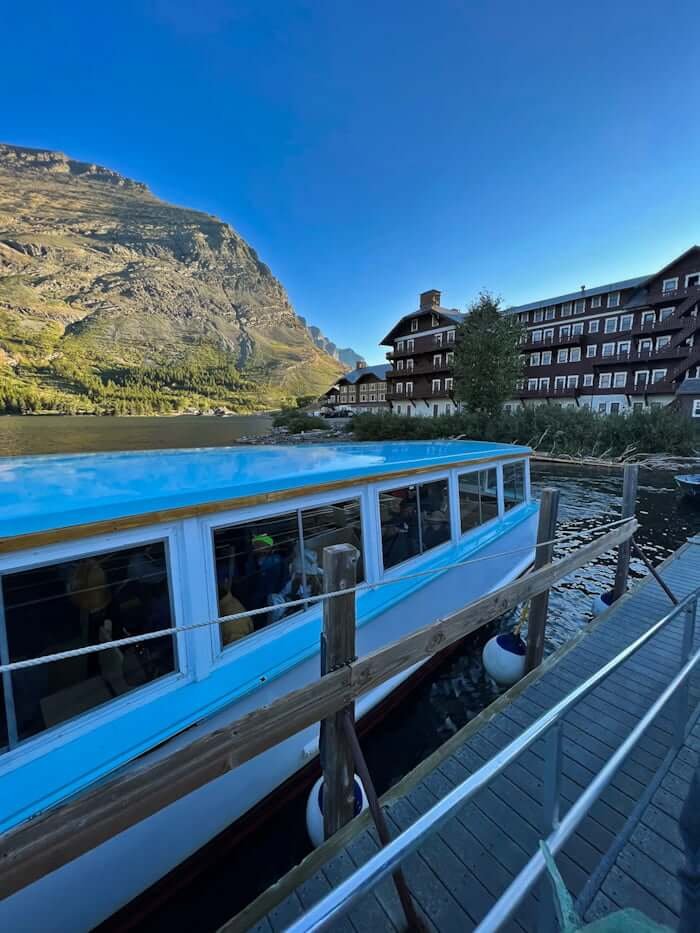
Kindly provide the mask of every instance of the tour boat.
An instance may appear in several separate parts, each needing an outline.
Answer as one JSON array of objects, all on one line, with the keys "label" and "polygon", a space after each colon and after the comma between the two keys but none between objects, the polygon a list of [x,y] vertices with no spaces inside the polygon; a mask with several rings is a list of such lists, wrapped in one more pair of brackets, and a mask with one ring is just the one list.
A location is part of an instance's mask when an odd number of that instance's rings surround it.
[{"label": "tour boat", "polygon": [[[357,581],[380,586],[359,588],[356,598],[358,656],[397,640],[518,577],[533,562],[538,506],[530,497],[529,448],[476,442],[444,441],[288,447],[248,447],[8,458],[0,460],[0,666],[68,651],[70,657],[3,672],[0,682],[0,833],[11,830],[104,779],[160,760],[193,740],[319,677],[320,602],[287,607],[289,601],[309,599],[323,590],[323,548],[346,542],[358,549]],[[0,927],[14,931],[88,931],[132,900],[267,798],[318,755],[318,728],[315,724],[1,901]],[[414,667],[359,698],[358,718],[364,717],[415,671]],[[81,655],[79,648],[172,629],[158,638]]]}]

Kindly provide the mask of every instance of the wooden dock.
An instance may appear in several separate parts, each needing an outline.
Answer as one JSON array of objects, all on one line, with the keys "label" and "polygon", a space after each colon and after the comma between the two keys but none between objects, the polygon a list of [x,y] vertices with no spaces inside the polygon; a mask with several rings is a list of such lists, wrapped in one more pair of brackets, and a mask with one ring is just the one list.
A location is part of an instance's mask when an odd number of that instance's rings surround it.
[{"label": "wooden dock", "polygon": [[[700,689],[700,673],[691,674],[689,694],[690,730],[681,751],[674,750],[674,698],[637,745],[556,859],[581,914],[588,920],[621,908],[636,907],[658,922],[677,927],[681,896],[676,873],[684,857],[677,819],[700,755],[700,724],[696,723]],[[535,851],[542,834],[543,740],[538,741],[402,864],[409,889],[428,928],[436,931],[469,930],[476,926]],[[395,836],[496,753],[671,610],[669,598],[651,576],[646,578],[614,606],[484,711],[388,793],[382,801],[391,833]],[[672,621],[564,717],[561,803],[563,815],[630,732],[680,668],[683,616]],[[251,929],[267,933],[282,930],[378,850],[378,839],[366,813],[341,830],[223,928],[228,933]],[[404,929],[405,921],[394,885],[386,879],[332,927],[344,933]],[[680,599],[700,584],[700,537],[693,538],[661,566],[662,578]],[[537,888],[502,929],[517,931],[537,931]],[[700,626],[696,626],[694,648],[700,643]]]}]

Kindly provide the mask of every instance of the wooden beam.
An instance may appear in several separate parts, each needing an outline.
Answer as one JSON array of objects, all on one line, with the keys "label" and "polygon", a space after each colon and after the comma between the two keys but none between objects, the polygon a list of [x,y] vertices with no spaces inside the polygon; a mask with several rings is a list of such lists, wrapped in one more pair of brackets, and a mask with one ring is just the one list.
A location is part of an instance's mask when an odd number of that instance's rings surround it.
[{"label": "wooden beam", "polygon": [[[625,464],[623,478],[623,487],[622,518],[629,518],[635,515],[639,468],[638,464]],[[631,539],[627,539],[619,546],[615,580],[613,590],[613,602],[626,592],[631,552]]]},{"label": "wooden beam", "polygon": [[[328,839],[350,821],[354,815],[354,770],[352,749],[348,741],[344,722],[346,714],[354,725],[354,701],[321,721],[319,746],[323,779],[323,812],[324,838]],[[322,676],[356,661],[356,633],[355,592],[325,600],[323,604],[322,663]],[[324,592],[334,592],[355,587],[358,550],[348,543],[326,547],[323,552]]]},{"label": "wooden beam", "polygon": [[5,898],[222,775],[352,702],[356,698],[416,663],[430,657],[545,589],[560,579],[628,539],[639,526],[634,519],[566,557],[477,600],[466,607],[360,659],[245,716],[226,727],[195,740],[160,761],[131,769],[0,836],[0,899]]},{"label": "wooden beam", "polygon": [[[553,545],[541,543],[552,541],[556,532],[556,524],[559,500],[559,490],[555,488],[545,488],[541,496],[536,553],[534,566],[536,571],[552,561]],[[541,663],[544,655],[544,645],[549,596],[549,588],[537,595],[531,600],[527,632],[527,647],[525,673],[528,673]]]}]

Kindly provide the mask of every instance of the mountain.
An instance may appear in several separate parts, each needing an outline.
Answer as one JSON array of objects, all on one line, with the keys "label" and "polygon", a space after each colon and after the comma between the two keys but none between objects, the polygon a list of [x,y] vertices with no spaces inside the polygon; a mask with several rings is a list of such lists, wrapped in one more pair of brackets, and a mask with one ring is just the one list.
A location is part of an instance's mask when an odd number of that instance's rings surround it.
[{"label": "mountain", "polygon": [[351,370],[356,368],[359,363],[366,363],[363,357],[358,354],[351,348],[339,348],[322,333],[318,327],[312,325],[308,325],[304,317],[299,318],[305,324],[312,339],[317,347],[332,356],[337,360],[347,369]]},{"label": "mountain", "polygon": [[252,247],[228,225],[207,214],[162,202],[143,185],[104,167],[72,160],[61,153],[0,144],[0,411],[44,409],[129,412],[166,411],[224,406],[231,410],[247,411],[273,407],[298,395],[318,394],[330,386],[344,368],[338,357],[319,346],[292,307],[284,289]]}]

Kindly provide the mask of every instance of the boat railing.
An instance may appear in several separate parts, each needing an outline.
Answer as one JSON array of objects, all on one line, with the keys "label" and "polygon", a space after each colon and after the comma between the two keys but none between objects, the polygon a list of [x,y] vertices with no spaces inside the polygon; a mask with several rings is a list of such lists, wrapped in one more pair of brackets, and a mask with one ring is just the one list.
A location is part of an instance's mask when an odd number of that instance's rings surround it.
[{"label": "boat railing", "polygon": [[[549,710],[515,739],[385,846],[287,929],[287,933],[305,933],[326,929],[386,877],[397,870],[403,861],[539,739],[545,739],[542,826],[542,834],[551,853],[556,855],[572,835],[646,731],[669,701],[675,697],[677,705],[674,715],[674,748],[679,749],[685,738],[688,720],[689,677],[700,661],[700,650],[692,653],[700,586],[637,639]],[[682,613],[684,621],[680,669],[646,713],[564,816],[559,818],[560,786],[562,771],[562,728],[564,717],[582,700]],[[532,856],[478,925],[475,933],[495,933],[512,915],[521,902],[546,871],[545,857],[540,847]],[[542,895],[539,900],[537,929],[543,931],[555,928],[552,899]]]},{"label": "boat railing", "polygon": [[[358,658],[350,654],[346,662],[331,666],[323,676],[254,710],[231,723],[208,731],[162,758],[106,780],[0,836],[0,899],[7,897],[159,811],[309,727],[347,711],[358,698],[397,675],[425,661],[530,599],[546,593],[560,580],[614,548],[622,553],[640,524],[632,516],[586,529],[591,533],[605,533],[555,561],[550,558],[552,545],[578,535],[542,535],[526,549],[537,554],[534,571],[391,643]],[[454,564],[437,566],[388,580],[354,586],[345,581],[321,595],[287,604],[322,602],[328,614],[343,614],[331,607],[343,606],[345,630],[354,634],[356,593],[427,575],[437,577],[453,567],[491,560],[524,550],[520,548],[471,557]],[[0,673],[120,646],[177,631],[221,624],[223,617],[20,662],[0,666]],[[336,545],[335,549],[352,549],[349,545]],[[546,553],[546,564],[538,559]]]}]

